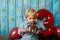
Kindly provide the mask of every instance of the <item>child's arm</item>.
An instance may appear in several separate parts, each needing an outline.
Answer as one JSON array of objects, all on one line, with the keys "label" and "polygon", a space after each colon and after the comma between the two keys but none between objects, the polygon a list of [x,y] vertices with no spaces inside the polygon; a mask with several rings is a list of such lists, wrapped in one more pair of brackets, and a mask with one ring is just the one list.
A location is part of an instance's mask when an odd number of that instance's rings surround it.
[{"label": "child's arm", "polygon": [[24,27],[24,26],[23,22],[22,25],[21,23],[18,29],[18,34],[22,35],[22,33],[24,33],[26,31]]},{"label": "child's arm", "polygon": [[30,29],[26,29],[22,28],[20,31],[20,35],[22,33],[28,32],[32,32],[31,31]]}]

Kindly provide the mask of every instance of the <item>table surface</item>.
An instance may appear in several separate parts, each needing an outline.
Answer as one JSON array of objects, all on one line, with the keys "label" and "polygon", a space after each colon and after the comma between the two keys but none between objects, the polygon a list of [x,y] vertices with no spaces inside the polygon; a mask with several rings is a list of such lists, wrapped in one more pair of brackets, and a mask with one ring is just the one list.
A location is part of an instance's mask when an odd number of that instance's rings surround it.
[{"label": "table surface", "polygon": [[[60,40],[60,38],[53,37],[53,36],[46,38],[42,38],[42,36],[38,38],[41,40]],[[11,40],[8,35],[0,35],[0,40]]]},{"label": "table surface", "polygon": [[10,40],[9,36],[7,35],[0,35],[0,40]]}]

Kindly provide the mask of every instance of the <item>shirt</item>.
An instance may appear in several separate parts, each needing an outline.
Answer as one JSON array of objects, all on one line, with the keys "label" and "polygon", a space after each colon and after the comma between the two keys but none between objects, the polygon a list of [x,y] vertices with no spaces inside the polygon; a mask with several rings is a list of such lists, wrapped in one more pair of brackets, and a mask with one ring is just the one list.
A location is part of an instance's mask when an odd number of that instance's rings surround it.
[{"label": "shirt", "polygon": [[[23,21],[25,22],[21,23],[18,29],[18,34],[22,35],[22,36],[21,40],[38,40],[38,36],[31,32],[27,32],[20,34],[21,33],[20,30],[24,28],[26,30],[28,26],[26,25],[28,25],[28,21]],[[36,20],[35,24],[36,22],[36,28],[38,29],[42,28],[44,31],[46,29],[44,25],[43,24],[43,20]]]}]

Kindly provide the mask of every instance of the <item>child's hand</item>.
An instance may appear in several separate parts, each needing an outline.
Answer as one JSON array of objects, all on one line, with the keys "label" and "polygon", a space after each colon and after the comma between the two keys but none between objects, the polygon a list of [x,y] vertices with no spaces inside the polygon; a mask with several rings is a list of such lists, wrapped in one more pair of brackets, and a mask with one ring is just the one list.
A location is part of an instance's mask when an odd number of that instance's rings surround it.
[{"label": "child's hand", "polygon": [[36,28],[33,30],[32,28],[32,32],[35,33],[36,33]]},{"label": "child's hand", "polygon": [[36,34],[40,34],[42,32],[39,30],[37,30]]},{"label": "child's hand", "polygon": [[27,28],[29,32],[34,32],[35,34],[36,30],[36,26],[34,25],[28,25],[28,28]]},{"label": "child's hand", "polygon": [[31,27],[29,27],[28,29],[27,27],[27,32],[32,32],[31,29]]},{"label": "child's hand", "polygon": [[21,32],[22,33],[26,32],[26,30],[24,29],[22,29]]}]

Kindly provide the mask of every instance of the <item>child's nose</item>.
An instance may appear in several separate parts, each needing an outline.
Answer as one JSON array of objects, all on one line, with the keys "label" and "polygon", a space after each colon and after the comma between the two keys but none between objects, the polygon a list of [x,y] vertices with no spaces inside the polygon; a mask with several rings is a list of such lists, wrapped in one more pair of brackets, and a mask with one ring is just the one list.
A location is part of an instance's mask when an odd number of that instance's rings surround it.
[{"label": "child's nose", "polygon": [[32,22],[34,22],[34,19],[32,19]]}]

